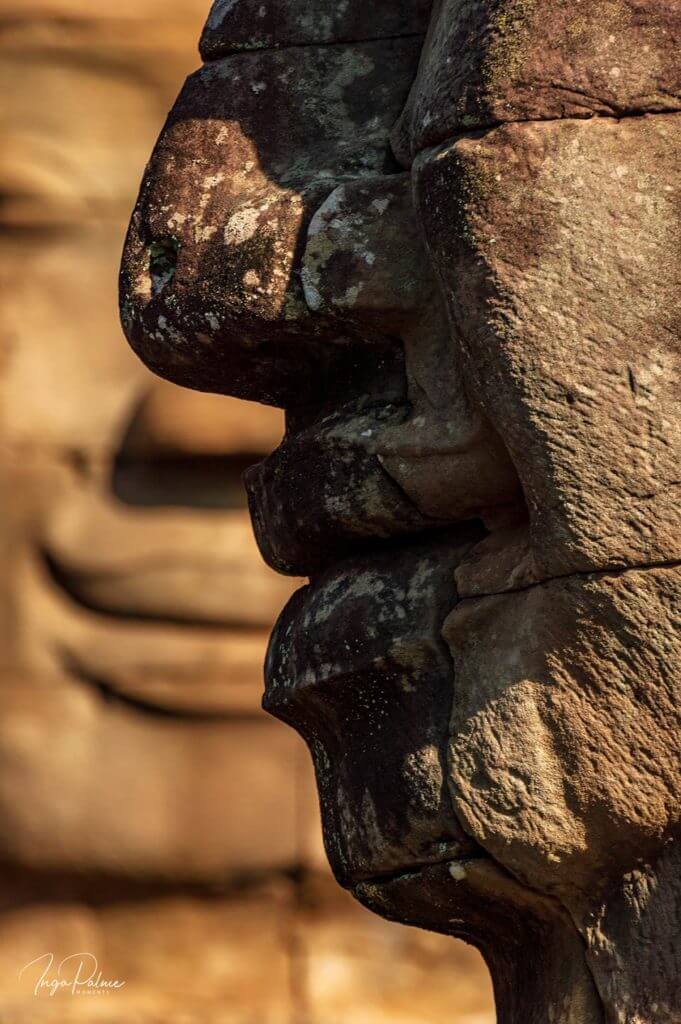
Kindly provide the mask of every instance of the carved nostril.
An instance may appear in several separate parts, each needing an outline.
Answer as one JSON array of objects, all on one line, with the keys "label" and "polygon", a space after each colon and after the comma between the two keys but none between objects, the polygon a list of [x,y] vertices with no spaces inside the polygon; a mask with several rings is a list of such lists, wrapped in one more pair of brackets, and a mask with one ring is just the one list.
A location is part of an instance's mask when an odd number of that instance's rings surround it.
[{"label": "carved nostril", "polygon": [[149,271],[152,297],[156,297],[167,285],[171,283],[175,275],[180,247],[179,240],[172,235],[155,241],[149,246]]}]

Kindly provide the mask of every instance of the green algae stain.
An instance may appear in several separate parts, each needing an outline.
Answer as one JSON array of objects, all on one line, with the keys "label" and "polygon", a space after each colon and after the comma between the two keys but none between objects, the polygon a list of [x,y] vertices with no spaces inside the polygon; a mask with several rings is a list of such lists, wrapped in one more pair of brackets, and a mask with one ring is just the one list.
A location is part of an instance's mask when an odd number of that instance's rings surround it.
[{"label": "green algae stain", "polygon": [[482,70],[484,84],[491,93],[498,93],[506,86],[522,77],[522,70],[528,58],[528,46],[537,45],[533,38],[533,31],[539,4],[537,0],[509,0],[490,17],[490,28],[491,42],[488,55]]}]

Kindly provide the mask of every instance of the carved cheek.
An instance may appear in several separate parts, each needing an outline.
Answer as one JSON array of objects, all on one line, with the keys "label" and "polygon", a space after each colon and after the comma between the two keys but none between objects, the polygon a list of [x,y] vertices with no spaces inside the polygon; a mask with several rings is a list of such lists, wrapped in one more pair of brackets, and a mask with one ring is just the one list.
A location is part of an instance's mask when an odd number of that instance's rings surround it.
[{"label": "carved cheek", "polygon": [[465,827],[495,859],[531,885],[570,896],[595,889],[627,870],[678,821],[678,678],[660,668],[677,660],[679,642],[668,630],[668,608],[679,606],[681,581],[675,568],[572,577],[539,584],[524,591],[464,600],[453,610],[443,630],[454,660],[455,683],[448,770],[454,806]]},{"label": "carved cheek", "polygon": [[681,443],[677,412],[681,362],[677,341],[681,298],[678,275],[670,271],[670,253],[678,251],[681,228],[678,205],[681,114],[626,118],[505,124],[479,137],[467,136],[418,156],[414,172],[420,217],[445,294],[468,386],[502,438],[520,478],[530,514],[532,551],[541,577],[616,567],[649,565],[678,559],[681,551],[681,504],[678,500],[678,466]]}]

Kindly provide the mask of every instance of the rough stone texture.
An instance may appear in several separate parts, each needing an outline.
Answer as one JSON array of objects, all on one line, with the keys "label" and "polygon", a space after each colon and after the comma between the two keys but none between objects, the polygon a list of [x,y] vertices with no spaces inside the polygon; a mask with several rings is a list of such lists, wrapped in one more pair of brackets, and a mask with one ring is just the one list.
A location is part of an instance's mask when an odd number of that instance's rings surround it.
[{"label": "rough stone texture", "polygon": [[679,805],[668,801],[678,779],[679,679],[666,671],[680,658],[681,569],[633,570],[610,575],[575,576],[534,586],[524,591],[462,601],[449,617],[444,631],[453,656],[459,696],[453,708],[449,771],[455,805],[466,830],[516,876],[558,896],[574,908],[585,893],[600,894],[612,879],[626,874],[678,828]]},{"label": "rough stone texture", "polygon": [[[292,598],[275,631],[268,658],[266,706],[303,734],[316,762],[328,851],[340,881],[383,916],[465,938],[481,950],[493,974],[499,1024],[679,1024],[678,844],[681,773],[679,762],[679,331],[679,7],[672,3],[503,0],[476,3],[440,1],[436,5],[414,84],[393,137],[394,151],[410,178],[376,154],[400,83],[384,63],[378,89],[361,91],[361,124],[377,126],[370,138],[336,116],[327,94],[339,53],[363,54],[365,45],[290,48],[260,55],[262,69],[296,61],[295,95],[316,108],[320,129],[303,133],[286,106],[252,104],[248,77],[229,94],[217,70],[255,55],[210,64],[182,95],[183,136],[174,115],[147,176],[131,239],[150,211],[168,205],[170,172],[189,154],[213,160],[212,112],[223,104],[234,116],[220,164],[239,169],[245,128],[254,145],[253,174],[235,185],[218,225],[253,201],[251,188],[279,189],[292,163],[297,167],[288,245],[269,249],[251,269],[287,281],[278,298],[295,293],[298,312],[283,325],[265,301],[246,307],[234,290],[215,288],[213,272],[245,274],[241,250],[200,262],[191,236],[184,283],[192,322],[207,314],[231,328],[192,348],[182,330],[171,344],[132,294],[144,260],[133,243],[123,263],[123,318],[133,345],[161,374],[197,386],[286,406],[286,433],[278,451],[248,473],[249,504],[262,554],[279,571],[311,575],[311,583]],[[192,232],[210,201],[194,167],[173,178]],[[256,228],[264,241],[279,229],[280,214],[263,210]],[[215,89],[207,106],[195,83],[207,79]],[[158,265],[159,290],[169,287],[172,267]],[[321,151],[329,156],[324,189],[318,189]],[[141,244],[158,246],[161,218]]]},{"label": "rough stone texture", "polygon": [[[445,752],[448,711],[451,704],[451,665],[436,629],[444,611],[456,601],[453,568],[475,538],[474,531],[466,543],[449,540],[390,555],[348,560],[294,595],[273,632],[267,664],[266,709],[299,729],[310,747],[315,764],[322,808],[326,850],[335,873],[343,885],[470,852],[470,843],[452,815],[445,782]],[[374,750],[374,768],[368,775],[362,755],[368,749]],[[347,701],[347,691],[358,693],[355,701]]]},{"label": "rough stone texture", "polygon": [[530,515],[533,559],[539,576],[672,561],[681,556],[681,508],[678,471],[681,444],[677,397],[681,380],[681,291],[674,261],[681,242],[678,202],[681,114],[616,120],[506,125],[480,138],[466,138],[420,157],[415,172],[421,212],[434,264],[440,273],[471,388],[505,442],[521,480]]},{"label": "rough stone texture", "polygon": [[[267,630],[293,587],[264,569],[248,527],[241,472],[279,444],[284,428],[282,413],[179,389],[152,378],[122,346],[116,315],[115,276],[127,220],[146,158],[180,81],[196,64],[195,44],[207,0],[121,0],[115,6],[79,0],[8,0],[0,12],[0,76],[5,102],[0,168],[1,405],[2,415],[0,558],[2,585],[0,599],[0,1019],[6,1024],[270,1024],[304,1019],[314,1023],[422,1024],[423,1016],[465,1024],[493,1019],[490,982],[480,958],[449,940],[423,937],[372,918],[334,888],[323,859],[316,788],[303,744],[260,712]],[[20,968],[49,949],[58,959],[83,949],[96,955],[105,976],[125,979],[123,991],[99,997],[33,997],[34,978]]]},{"label": "rough stone texture", "polygon": [[425,33],[428,23],[432,0],[380,0],[371,4],[361,5],[335,0],[289,0],[284,4],[274,0],[214,0],[201,40],[201,55],[208,61],[232,52],[277,47],[367,40]]},{"label": "rough stone texture", "polygon": [[[339,186],[320,207],[310,224],[303,261],[302,280],[309,309],[335,317],[342,327],[401,338],[404,355],[398,362],[386,356],[380,364],[376,354],[363,380],[341,378],[327,388],[322,404],[290,419],[287,436],[273,455],[246,474],[256,536],[266,561],[280,572],[310,574],[363,543],[440,527],[450,520],[466,520],[499,504],[516,502],[521,494],[516,473],[499,438],[467,396],[456,352],[452,348],[445,312],[420,235],[408,175],[384,175]],[[316,486],[305,503],[299,502],[300,491],[312,475]],[[427,331],[423,330],[424,309],[427,313]]]},{"label": "rough stone texture", "polygon": [[338,316],[342,321],[353,320],[365,327],[373,325],[379,331],[394,331],[420,308],[433,290],[433,277],[425,255],[420,228],[412,200],[411,176],[392,174],[343,184],[333,191],[317,210],[308,228],[301,274],[307,306],[313,311]]},{"label": "rough stone texture", "polygon": [[681,109],[681,11],[676,0],[554,0],[548,5],[537,0],[441,0],[436,4],[417,78],[394,134],[395,149],[406,167],[419,151],[464,132],[502,122],[617,116]]},{"label": "rough stone texture", "polygon": [[[123,323],[129,340],[149,366],[186,385],[219,391],[219,375],[229,366],[224,388],[243,397],[255,397],[254,367],[264,366],[259,383],[261,396],[276,404],[284,398],[304,402],[313,378],[328,362],[321,339],[332,340],[338,330],[310,315],[299,281],[302,240],[312,214],[341,177],[380,173],[390,162],[387,134],[401,107],[416,67],[421,41],[404,40],[237,55],[205,66],[188,80],[168,120],[148,168],[128,238],[121,286]],[[276,381],[270,370],[277,365]]]},{"label": "rough stone texture", "polygon": [[437,864],[389,878],[361,883],[353,890],[358,899],[370,909],[384,917],[450,935],[458,935],[481,950],[493,972],[497,1021],[549,1021],[561,1024],[603,1024],[604,1019],[597,991],[587,966],[584,948],[567,914],[557,903],[519,884],[485,856],[478,856],[448,864]]}]

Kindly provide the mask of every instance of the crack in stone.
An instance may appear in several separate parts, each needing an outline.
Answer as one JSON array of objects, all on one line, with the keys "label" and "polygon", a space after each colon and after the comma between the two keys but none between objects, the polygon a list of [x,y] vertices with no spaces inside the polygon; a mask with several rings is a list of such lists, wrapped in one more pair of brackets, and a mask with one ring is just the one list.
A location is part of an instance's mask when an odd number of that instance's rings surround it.
[{"label": "crack in stone", "polygon": [[642,119],[647,117],[670,116],[681,116],[681,101],[679,107],[674,109],[652,110],[633,110],[625,108],[620,112],[586,114],[582,117],[564,117],[560,116],[497,121],[472,126],[469,130],[447,136],[441,140],[422,147],[415,152],[412,157],[412,163],[405,170],[410,170],[413,164],[421,154],[448,146],[452,146],[461,140],[472,139],[484,139],[492,132],[502,127],[520,125],[530,125],[573,122],[578,124],[601,119],[620,121]]},{"label": "crack in stone", "polygon": [[412,33],[334,40],[325,40],[266,46],[245,46],[241,48],[228,48],[218,51],[203,59],[207,65],[223,60],[228,57],[257,55],[274,52],[279,53],[285,53],[292,50],[315,48],[324,48],[340,46],[357,46],[374,43],[396,41],[407,39],[425,39],[425,32],[410,32]]},{"label": "crack in stone", "polygon": [[567,573],[559,574],[518,587],[511,587],[507,589],[487,592],[479,594],[461,597],[459,603],[477,601],[489,597],[526,592],[551,583],[555,581],[577,578],[596,578],[611,577],[616,578],[631,572],[642,572],[663,569],[674,569],[681,568],[681,560],[672,560],[625,566],[609,566],[602,569],[586,570],[577,570]]}]

